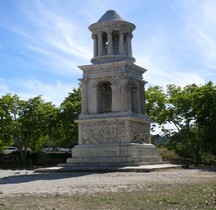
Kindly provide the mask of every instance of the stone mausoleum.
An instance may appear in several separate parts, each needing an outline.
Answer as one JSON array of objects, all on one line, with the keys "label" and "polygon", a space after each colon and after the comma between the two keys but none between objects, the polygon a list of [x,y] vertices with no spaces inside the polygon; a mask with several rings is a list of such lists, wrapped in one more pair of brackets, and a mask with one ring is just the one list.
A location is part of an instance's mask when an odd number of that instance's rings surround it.
[{"label": "stone mausoleum", "polygon": [[78,66],[83,72],[83,78],[80,79],[82,88],[82,108],[81,113],[77,121],[79,129],[79,144],[72,149],[72,158],[67,159],[67,165],[72,166],[98,166],[136,166],[148,164],[157,164],[162,163],[161,157],[158,156],[156,147],[151,143],[150,130],[150,120],[146,113],[146,106],[144,92],[144,87],[146,82],[142,76],[147,70],[135,64],[135,59],[132,54],[132,44],[133,32],[135,25],[122,19],[115,11],[109,10],[95,23],[89,26],[89,30],[92,32],[93,46],[93,57],[90,65]]}]

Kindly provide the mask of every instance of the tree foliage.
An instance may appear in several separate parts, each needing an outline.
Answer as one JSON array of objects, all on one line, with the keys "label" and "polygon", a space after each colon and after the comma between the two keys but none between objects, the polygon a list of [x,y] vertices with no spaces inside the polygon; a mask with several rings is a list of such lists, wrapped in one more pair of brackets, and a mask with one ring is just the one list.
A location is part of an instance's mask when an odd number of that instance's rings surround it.
[{"label": "tree foliage", "polygon": [[[193,156],[195,162],[200,163],[202,153],[207,152],[212,154],[216,154],[216,122],[215,118],[216,114],[216,87],[211,81],[203,86],[199,86],[195,84],[192,84],[182,88],[175,85],[168,85],[166,93],[159,87],[150,87],[146,92],[148,112],[149,116],[157,123],[161,126],[166,136],[169,137],[169,145],[174,147],[179,152]],[[176,130],[165,129],[165,124],[171,124],[175,126]]]},{"label": "tree foliage", "polygon": [[55,117],[57,112],[56,108],[51,103],[47,103],[39,96],[30,99],[26,101],[20,99],[17,95],[12,95],[8,94],[0,98],[0,137],[3,145],[8,145],[13,144],[19,149],[22,162],[25,163],[27,153],[27,149],[30,148],[34,151],[39,150],[48,137],[49,134],[50,124]]},{"label": "tree foliage", "polygon": [[51,102],[45,102],[42,98],[42,96],[38,96],[25,101],[20,99],[17,95],[13,95],[9,94],[5,95],[0,98],[0,146],[8,146],[12,145],[17,146],[21,154],[23,161],[27,152],[27,147],[34,151],[39,151],[43,146],[58,147],[71,147],[78,142],[78,127],[75,121],[79,116],[81,108],[81,88],[76,88],[70,93],[68,95],[57,109]]},{"label": "tree foliage", "polygon": [[61,104],[59,108],[57,116],[56,129],[56,135],[58,139],[59,144],[60,144],[65,147],[71,147],[76,144],[78,143],[78,126],[75,120],[78,119],[79,115],[81,111],[81,89],[79,88],[75,89],[75,87],[72,92],[68,94],[68,95]]},{"label": "tree foliage", "polygon": [[17,137],[20,132],[20,125],[19,120],[18,120],[20,115],[22,115],[23,111],[22,107],[24,103],[24,101],[20,100],[20,98],[16,95],[12,96],[9,94],[6,95],[1,97],[0,100],[0,139],[2,143],[3,146],[9,144],[11,144],[13,141],[14,140],[18,138],[19,137]]}]

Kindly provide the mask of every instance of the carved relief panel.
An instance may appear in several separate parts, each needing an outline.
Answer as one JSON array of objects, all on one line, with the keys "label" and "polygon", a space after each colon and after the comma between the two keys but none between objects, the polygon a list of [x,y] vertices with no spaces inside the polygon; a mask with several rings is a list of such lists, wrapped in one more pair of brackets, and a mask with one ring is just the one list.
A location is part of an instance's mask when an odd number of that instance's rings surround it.
[{"label": "carved relief panel", "polygon": [[104,120],[101,120],[97,121],[93,121],[82,123],[80,127],[81,129],[80,135],[81,143],[84,144],[91,144],[108,143],[121,141],[125,139],[126,135],[126,130],[125,123],[124,121],[116,120],[110,120],[112,121]]},{"label": "carved relief panel", "polygon": [[150,124],[147,124],[142,122],[130,121],[129,125],[131,140],[132,143],[151,143],[150,128]]},{"label": "carved relief panel", "polygon": [[80,143],[83,144],[94,144],[109,143],[126,142],[139,143],[141,144],[146,143],[150,143],[151,139],[150,138],[150,130],[149,132],[150,125],[140,121],[141,122],[134,121],[130,119],[128,120],[120,120],[116,119],[110,120],[106,120],[102,119],[102,120],[89,121],[83,122],[80,125],[81,132],[79,134]]}]

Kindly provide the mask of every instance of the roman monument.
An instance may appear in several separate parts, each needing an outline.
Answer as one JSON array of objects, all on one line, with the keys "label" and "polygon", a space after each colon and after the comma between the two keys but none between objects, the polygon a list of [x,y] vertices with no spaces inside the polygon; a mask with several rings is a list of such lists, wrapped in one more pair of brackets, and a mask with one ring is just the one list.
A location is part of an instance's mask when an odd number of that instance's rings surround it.
[{"label": "roman monument", "polygon": [[132,55],[132,44],[133,32],[135,25],[122,19],[115,11],[109,10],[95,23],[89,26],[89,30],[92,32],[93,46],[93,57],[90,65],[78,66],[83,72],[83,78],[81,79],[82,95],[82,106],[81,113],[77,121],[79,129],[79,144],[72,149],[72,158],[67,159],[67,165],[72,166],[79,166],[83,167],[88,166],[114,166],[118,167],[123,166],[136,166],[148,164],[158,164],[162,163],[161,157],[158,156],[156,147],[151,143],[150,130],[150,120],[146,113],[146,106],[144,92],[144,86],[146,82],[142,76],[147,70],[135,64],[135,59]]}]

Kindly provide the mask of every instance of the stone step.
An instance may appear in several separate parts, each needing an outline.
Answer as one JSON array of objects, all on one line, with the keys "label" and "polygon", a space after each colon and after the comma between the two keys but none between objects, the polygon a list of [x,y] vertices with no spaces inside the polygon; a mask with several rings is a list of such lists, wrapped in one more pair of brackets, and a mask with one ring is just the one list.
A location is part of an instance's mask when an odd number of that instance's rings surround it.
[{"label": "stone step", "polygon": [[137,166],[91,166],[75,166],[68,164],[59,164],[58,167],[40,168],[35,170],[34,172],[37,173],[41,173],[60,172],[89,172],[93,173],[104,172],[150,172],[159,170],[163,170],[177,168],[183,168],[188,167],[183,165],[178,165],[170,164],[167,162],[163,162],[159,164],[151,164],[147,163]]},{"label": "stone step", "polygon": [[124,162],[126,163],[120,162],[115,162],[111,163],[105,162],[86,163],[88,162],[84,163],[74,163],[76,162],[72,163],[62,164],[58,164],[59,167],[117,167],[134,166],[150,165],[165,164],[169,164],[169,162],[167,161],[161,161],[159,162]]},{"label": "stone step", "polygon": [[162,163],[162,160],[160,156],[136,156],[128,157],[124,156],[126,157],[95,157],[83,158],[85,157],[79,158],[71,158],[67,159],[67,164],[75,166],[86,165],[114,165],[114,164],[123,166],[130,165],[141,165],[146,163],[149,164],[158,164]]}]

